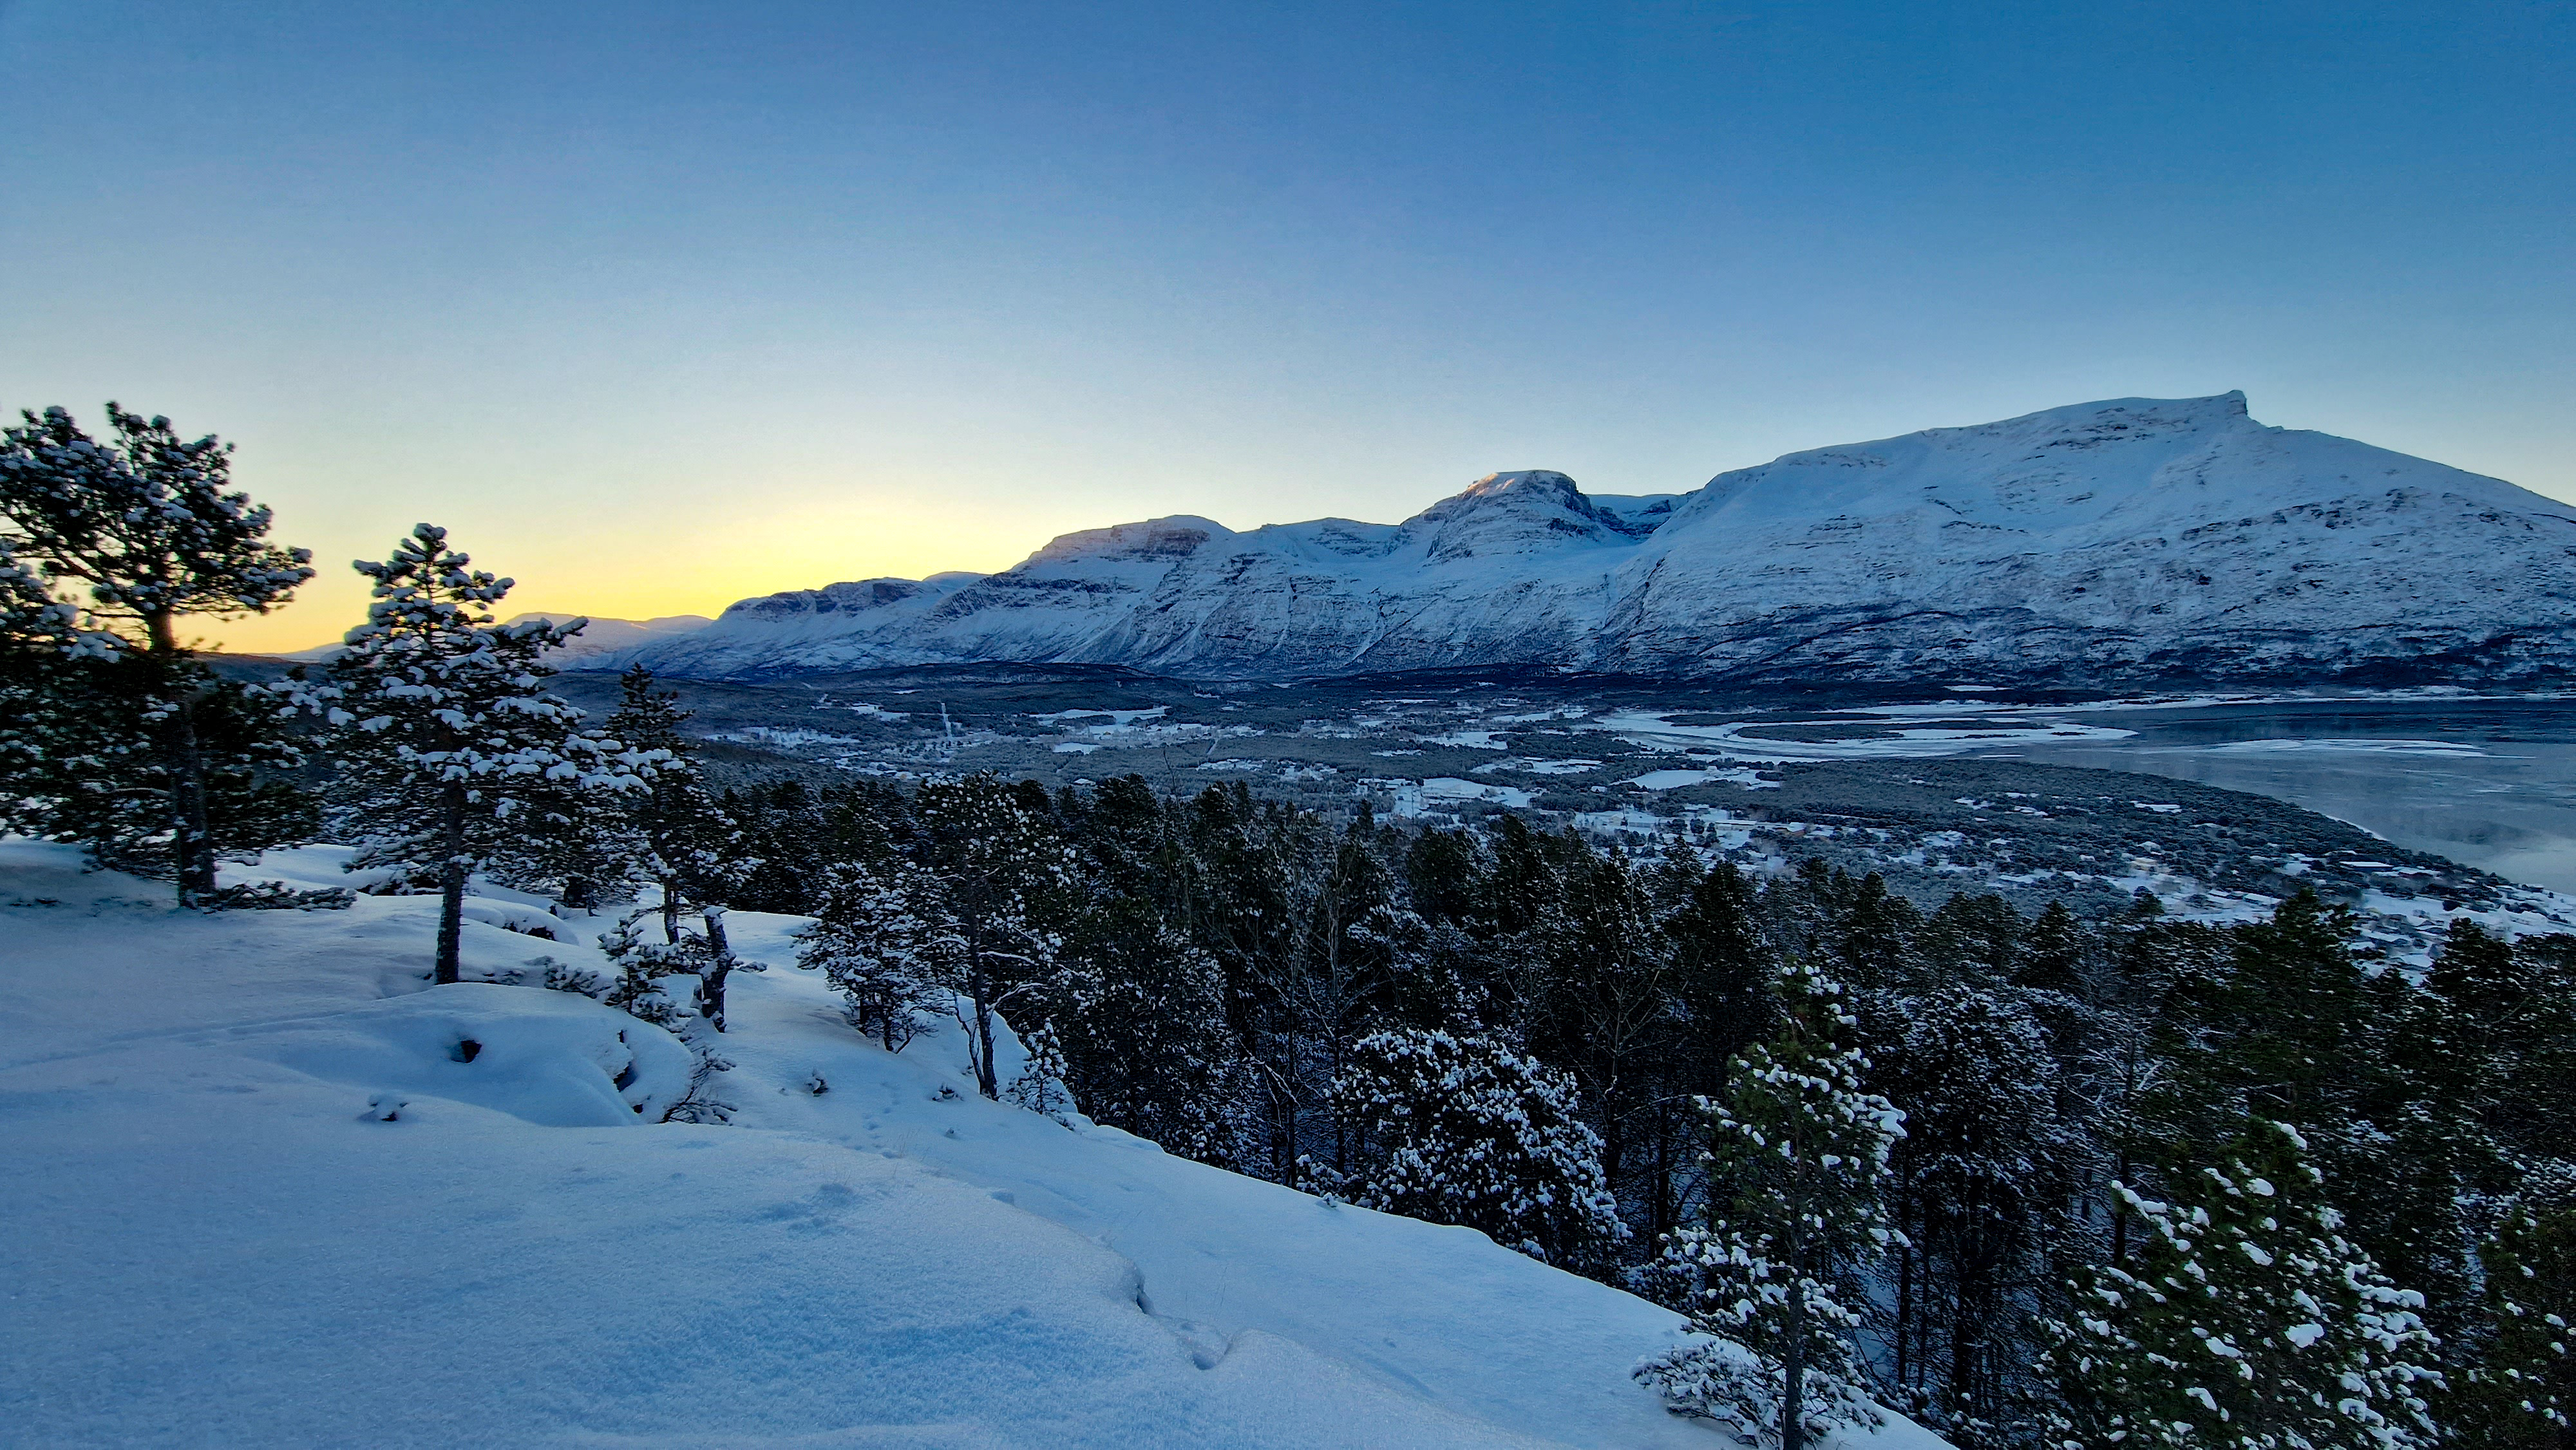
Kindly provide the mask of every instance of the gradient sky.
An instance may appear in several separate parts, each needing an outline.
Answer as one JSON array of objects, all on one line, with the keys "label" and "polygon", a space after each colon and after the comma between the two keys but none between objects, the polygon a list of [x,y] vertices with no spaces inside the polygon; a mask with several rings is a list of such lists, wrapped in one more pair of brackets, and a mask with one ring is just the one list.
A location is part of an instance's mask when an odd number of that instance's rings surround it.
[{"label": "gradient sky", "polygon": [[118,402],[238,441],[237,475],[326,570],[281,616],[212,631],[237,648],[291,648],[333,638],[364,609],[346,566],[426,517],[520,586],[513,605],[627,616],[716,611],[739,596],[871,575],[1005,567],[1059,531],[1172,512],[1243,526],[1331,514],[1394,521],[1496,468],[1560,467],[1595,492],[1673,492],[1784,452],[2106,397],[2247,391],[2260,420],[2341,433],[2576,498],[2576,3],[1636,4],[550,4],[0,2],[0,408]]}]

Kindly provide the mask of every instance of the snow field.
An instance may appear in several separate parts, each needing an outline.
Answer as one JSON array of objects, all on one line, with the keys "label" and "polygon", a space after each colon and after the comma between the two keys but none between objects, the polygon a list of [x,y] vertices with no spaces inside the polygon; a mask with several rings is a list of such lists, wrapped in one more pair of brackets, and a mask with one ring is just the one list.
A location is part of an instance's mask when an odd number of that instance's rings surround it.
[{"label": "snow field", "polygon": [[[1668,1416],[1626,1371],[1675,1335],[1677,1315],[1498,1248],[1480,1235],[1340,1206],[1167,1155],[1132,1135],[976,1099],[953,1030],[888,1055],[850,1031],[825,983],[790,966],[796,918],[732,915],[737,948],[773,969],[735,979],[719,1096],[738,1106],[732,1127],[658,1123],[689,1065],[677,1040],[586,999],[531,987],[423,984],[434,898],[363,898],[349,912],[181,915],[154,884],[80,871],[67,849],[0,841],[0,1136],[10,1147],[0,1215],[14,1229],[0,1269],[0,1445],[1121,1446],[1714,1446],[1709,1429]],[[465,928],[469,977],[543,956],[591,967],[595,951],[503,930],[546,918],[485,898]],[[338,853],[315,847],[274,857],[258,875],[333,880]],[[1940,1444],[1899,1421],[1872,1446]]]}]

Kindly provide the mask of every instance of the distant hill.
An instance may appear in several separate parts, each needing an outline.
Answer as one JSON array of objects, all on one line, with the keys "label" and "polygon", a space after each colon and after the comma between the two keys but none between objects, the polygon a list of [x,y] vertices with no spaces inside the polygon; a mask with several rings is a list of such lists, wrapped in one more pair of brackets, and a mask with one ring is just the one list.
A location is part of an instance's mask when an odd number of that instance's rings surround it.
[{"label": "distant hill", "polygon": [[[558,664],[588,661],[599,656],[625,653],[705,629],[715,622],[702,615],[678,615],[639,621],[591,616],[581,633],[550,656]],[[297,661],[324,661],[337,655],[343,647],[336,643],[278,656]],[[510,617],[505,623],[513,624],[539,618],[560,625],[586,616],[555,613],[526,613]]]},{"label": "distant hill", "polygon": [[592,669],[640,659],[664,674],[713,678],[978,661],[1114,664],[1197,678],[1270,678],[1505,664],[1714,679],[2140,680],[2153,678],[2355,680],[2560,678],[2576,652],[2576,510],[2508,483],[2321,433],[2267,427],[2235,393],[2185,400],[2123,399],[1789,455],[1676,496],[1591,497],[1564,474],[1541,470],[1493,474],[1397,525],[1330,519],[1238,531],[1185,515],[1068,534],[1001,574],[867,580],[740,601],[709,627],[587,657]]}]

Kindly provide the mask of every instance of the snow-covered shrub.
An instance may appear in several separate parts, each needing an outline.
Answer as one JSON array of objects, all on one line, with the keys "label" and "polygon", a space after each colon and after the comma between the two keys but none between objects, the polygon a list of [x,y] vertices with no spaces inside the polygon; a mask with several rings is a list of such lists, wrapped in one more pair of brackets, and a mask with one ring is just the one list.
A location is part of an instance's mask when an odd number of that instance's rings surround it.
[{"label": "snow-covered shrub", "polygon": [[1600,1163],[1601,1140],[1579,1117],[1571,1080],[1487,1038],[1415,1029],[1376,1032],[1358,1040],[1333,1088],[1336,1110],[1360,1140],[1359,1166],[1343,1178],[1341,1192],[1364,1207],[1481,1230],[1497,1242],[1555,1264],[1577,1259],[1595,1242],[1626,1237]]},{"label": "snow-covered shrub", "polygon": [[1061,1122],[1076,1108],[1070,1089],[1066,1085],[1067,1063],[1051,1029],[1041,1025],[1018,1035],[1025,1054],[1024,1064],[1004,1091],[1006,1099],[1026,1109]]},{"label": "snow-covered shrub", "polygon": [[223,887],[198,902],[200,909],[211,911],[242,910],[293,910],[302,911],[347,909],[355,903],[356,893],[348,888],[335,887],[298,889],[276,880]]},{"label": "snow-covered shrub", "polygon": [[695,972],[701,964],[689,938],[675,944],[651,940],[637,927],[643,913],[631,913],[600,938],[599,947],[616,976],[601,1000],[644,1021],[675,1031],[683,1019],[682,1008],[665,993],[662,984],[666,978]]}]

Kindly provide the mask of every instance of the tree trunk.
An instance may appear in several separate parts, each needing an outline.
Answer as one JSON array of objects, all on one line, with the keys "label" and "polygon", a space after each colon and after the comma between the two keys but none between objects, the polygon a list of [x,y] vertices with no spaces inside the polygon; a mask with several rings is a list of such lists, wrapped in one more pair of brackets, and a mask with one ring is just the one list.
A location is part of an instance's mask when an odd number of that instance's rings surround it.
[{"label": "tree trunk", "polygon": [[1909,1388],[1909,1356],[1910,1338],[1914,1331],[1914,1268],[1916,1251],[1911,1245],[1922,1241],[1911,1234],[1910,1192],[1899,1194],[1896,1218],[1899,1227],[1908,1232],[1909,1246],[1898,1249],[1898,1281],[1895,1298],[1894,1351],[1893,1378],[1898,1387]]},{"label": "tree trunk", "polygon": [[994,1061],[993,1013],[990,1004],[989,982],[984,973],[979,969],[972,974],[976,1039],[975,1064],[979,1091],[989,1099],[998,1100],[998,1084]]},{"label": "tree trunk", "polygon": [[1803,1416],[1804,1382],[1807,1366],[1807,1299],[1805,1288],[1810,1269],[1798,1223],[1792,1221],[1785,1236],[1791,1286],[1785,1319],[1783,1365],[1784,1402],[1781,1417],[1781,1450],[1806,1450],[1806,1429]]},{"label": "tree trunk", "polygon": [[173,720],[176,749],[172,764],[178,830],[174,840],[179,898],[182,906],[196,906],[217,891],[215,853],[211,835],[203,756],[194,718],[195,700],[180,699]]},{"label": "tree trunk", "polygon": [[163,611],[146,617],[149,652],[156,688],[166,691],[172,711],[167,762],[171,775],[173,850],[177,899],[182,907],[195,907],[217,890],[202,749],[194,716],[197,701],[193,690],[181,692],[179,666],[184,654],[175,637],[175,617]]},{"label": "tree trunk", "polygon": [[434,983],[451,984],[461,980],[460,959],[461,915],[468,865],[465,855],[464,826],[465,805],[460,787],[451,785],[444,788],[442,845],[445,853],[441,873],[442,905],[437,937]]},{"label": "tree trunk", "polygon": [[717,1032],[725,1031],[725,996],[727,981],[734,964],[724,924],[725,911],[724,907],[711,905],[704,909],[703,916],[710,950],[711,964],[700,978],[699,1003],[701,1013]]},{"label": "tree trunk", "polygon": [[1784,1356],[1784,1403],[1781,1416],[1781,1450],[1804,1450],[1806,1438],[1803,1416],[1803,1394],[1806,1365],[1805,1320],[1805,1297],[1802,1289],[1793,1287],[1789,1310],[1787,1340]]}]

